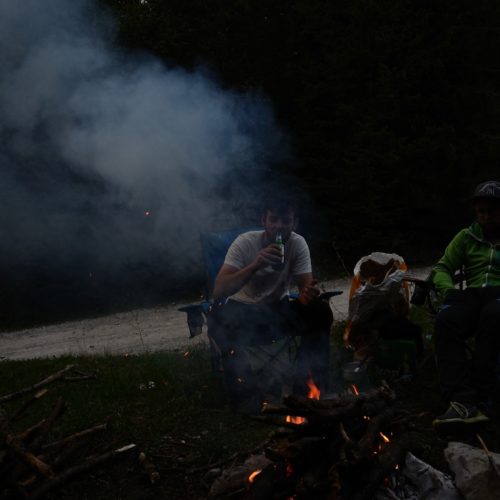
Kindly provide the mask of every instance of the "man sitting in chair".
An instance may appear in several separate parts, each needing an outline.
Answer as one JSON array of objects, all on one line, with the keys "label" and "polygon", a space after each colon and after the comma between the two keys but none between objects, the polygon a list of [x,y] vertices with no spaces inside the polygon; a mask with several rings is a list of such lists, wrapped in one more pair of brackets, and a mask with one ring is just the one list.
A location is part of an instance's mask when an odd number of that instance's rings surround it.
[{"label": "man sitting in chair", "polygon": [[[471,424],[488,420],[480,410],[482,406],[486,406],[496,385],[496,368],[500,336],[500,183],[493,180],[478,184],[473,195],[473,206],[477,220],[468,228],[461,230],[448,245],[443,256],[433,270],[433,282],[444,301],[436,319],[435,332],[435,344],[438,373],[444,395],[450,402],[450,408],[433,422],[435,426]],[[475,336],[475,347],[472,370],[469,369],[465,346],[466,338]],[[453,275],[460,267],[464,268],[467,288],[463,290],[455,289]]]},{"label": "man sitting in chair", "polygon": [[[307,394],[307,381],[311,376],[320,390],[325,390],[328,382],[330,327],[333,319],[330,307],[327,303],[318,299],[320,292],[313,277],[309,248],[304,238],[293,231],[297,224],[296,208],[291,200],[274,195],[265,202],[261,220],[264,230],[247,232],[237,237],[228,250],[224,263],[215,280],[213,297],[220,306],[215,306],[209,317],[209,333],[220,349],[227,389],[232,403],[235,407],[240,407],[258,395],[256,384],[244,351],[245,346],[268,344],[286,336],[301,336],[301,342],[298,352],[294,383],[294,392]],[[289,289],[293,279],[298,286],[300,294],[297,300],[289,300]]]}]

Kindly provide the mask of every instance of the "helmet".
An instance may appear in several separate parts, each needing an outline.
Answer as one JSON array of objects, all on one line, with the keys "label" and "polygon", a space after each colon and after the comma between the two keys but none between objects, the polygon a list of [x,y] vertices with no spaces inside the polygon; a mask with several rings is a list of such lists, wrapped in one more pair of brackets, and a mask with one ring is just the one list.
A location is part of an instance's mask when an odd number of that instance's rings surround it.
[{"label": "helmet", "polygon": [[485,198],[494,199],[500,200],[500,182],[494,181],[487,181],[479,184],[475,189],[473,195],[473,199]]}]

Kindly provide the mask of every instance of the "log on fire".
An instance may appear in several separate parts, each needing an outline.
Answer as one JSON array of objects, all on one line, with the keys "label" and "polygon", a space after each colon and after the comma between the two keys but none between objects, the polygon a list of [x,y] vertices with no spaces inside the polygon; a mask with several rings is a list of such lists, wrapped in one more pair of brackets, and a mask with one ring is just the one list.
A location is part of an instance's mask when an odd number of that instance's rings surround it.
[{"label": "log on fire", "polygon": [[273,462],[253,477],[247,477],[246,484],[238,485],[240,493],[235,496],[247,499],[260,498],[353,498],[357,500],[372,499],[387,477],[403,462],[413,440],[410,431],[401,432],[401,414],[396,405],[396,395],[384,382],[380,387],[363,393],[346,393],[330,399],[316,400],[295,395],[285,397],[281,405],[264,405],[262,415],[271,416],[273,421],[279,416],[288,429],[295,429],[284,434],[278,433],[265,449],[265,456]]}]

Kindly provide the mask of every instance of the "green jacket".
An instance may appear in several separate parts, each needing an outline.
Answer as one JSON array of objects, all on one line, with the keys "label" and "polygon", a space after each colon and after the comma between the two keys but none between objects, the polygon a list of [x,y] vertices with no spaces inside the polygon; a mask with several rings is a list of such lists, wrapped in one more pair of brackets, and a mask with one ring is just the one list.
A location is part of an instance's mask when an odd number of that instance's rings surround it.
[{"label": "green jacket", "polygon": [[447,291],[454,288],[453,277],[454,273],[463,266],[466,280],[467,287],[476,288],[491,286],[500,286],[500,245],[495,245],[484,239],[482,227],[475,221],[469,228],[463,229],[454,237],[445,250],[444,254],[433,269],[432,280],[439,293],[444,296]]}]

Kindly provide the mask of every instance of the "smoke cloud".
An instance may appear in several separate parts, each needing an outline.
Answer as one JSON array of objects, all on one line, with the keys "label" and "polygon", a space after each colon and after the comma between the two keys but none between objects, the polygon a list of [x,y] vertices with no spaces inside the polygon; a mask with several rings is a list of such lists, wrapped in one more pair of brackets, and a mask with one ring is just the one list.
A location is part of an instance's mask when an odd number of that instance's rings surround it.
[{"label": "smoke cloud", "polygon": [[285,154],[284,138],[276,126],[270,106],[259,95],[244,95],[224,90],[206,74],[173,69],[149,55],[126,53],[113,44],[115,28],[111,20],[96,14],[97,7],[84,0],[2,0],[0,7],[0,195],[2,202],[0,229],[3,244],[0,256],[2,270],[15,270],[16,279],[33,280],[34,270],[50,269],[54,276],[72,275],[92,278],[101,271],[111,276],[131,272],[145,264],[163,274],[188,272],[199,259],[198,238],[200,231],[251,222],[239,213],[237,203],[243,206],[260,192],[268,163]]}]

